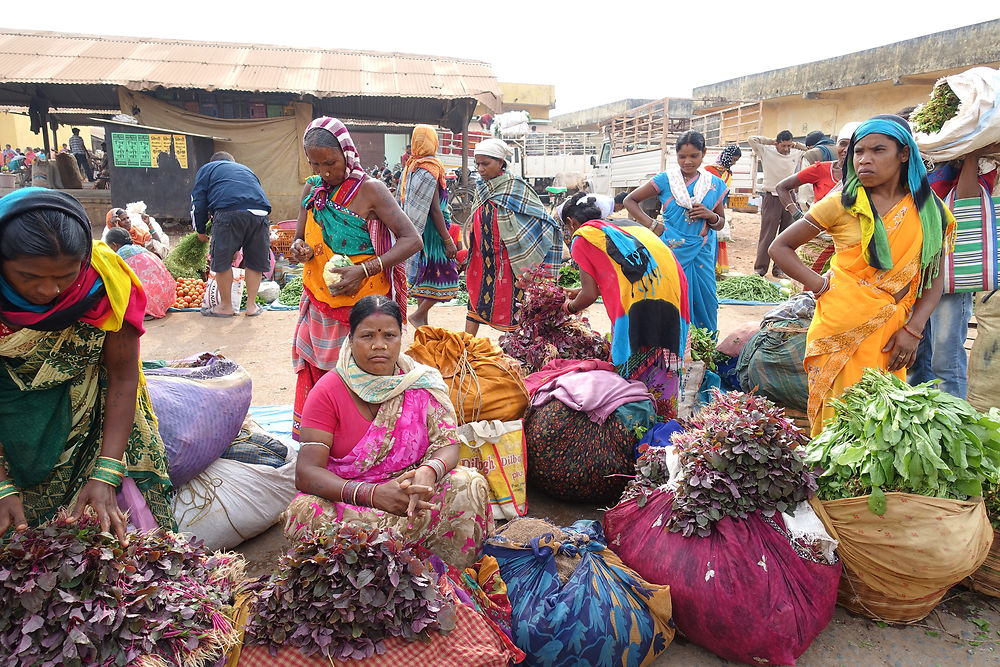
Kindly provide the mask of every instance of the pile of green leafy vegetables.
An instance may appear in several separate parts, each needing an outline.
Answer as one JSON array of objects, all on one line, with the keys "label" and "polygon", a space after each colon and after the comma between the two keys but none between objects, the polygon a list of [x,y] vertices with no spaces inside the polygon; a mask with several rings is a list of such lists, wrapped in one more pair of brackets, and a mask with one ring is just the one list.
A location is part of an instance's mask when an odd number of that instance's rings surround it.
[{"label": "pile of green leafy vegetables", "polygon": [[825,469],[818,480],[820,498],[826,500],[869,495],[869,507],[877,515],[885,513],[885,490],[962,500],[983,496],[985,490],[993,493],[1000,477],[1000,410],[993,408],[986,414],[979,413],[966,402],[941,390],[933,382],[910,386],[894,375],[868,368],[860,381],[848,389],[834,402],[835,416],[807,447],[807,460]]},{"label": "pile of green leafy vegetables", "polygon": [[561,265],[559,272],[558,283],[560,287],[572,289],[581,287],[580,271],[575,262],[570,261]]},{"label": "pile of green leafy vegetables", "polygon": [[782,288],[769,281],[761,276],[755,274],[747,276],[730,276],[718,282],[717,287],[717,296],[721,299],[775,303],[783,301],[786,295],[782,293]]},{"label": "pile of green leafy vegetables", "polygon": [[199,241],[197,233],[193,232],[180,240],[164,260],[164,265],[175,279],[184,278],[203,278],[203,273],[208,270],[207,257],[209,246],[208,242]]},{"label": "pile of green leafy vegetables", "polygon": [[691,342],[691,355],[693,360],[699,360],[704,362],[707,369],[711,371],[716,371],[718,363],[724,361],[729,357],[717,351],[718,331],[711,331],[707,329],[692,326],[689,330],[689,334]]},{"label": "pile of green leafy vegetables", "polygon": [[285,284],[280,291],[278,300],[282,305],[291,306],[295,306],[299,305],[303,292],[303,284],[301,276],[292,276]]},{"label": "pile of green leafy vegetables", "polygon": [[934,87],[929,102],[918,107],[911,117],[915,131],[931,134],[939,132],[947,121],[957,115],[960,104],[960,100],[950,87],[947,82],[943,81]]}]

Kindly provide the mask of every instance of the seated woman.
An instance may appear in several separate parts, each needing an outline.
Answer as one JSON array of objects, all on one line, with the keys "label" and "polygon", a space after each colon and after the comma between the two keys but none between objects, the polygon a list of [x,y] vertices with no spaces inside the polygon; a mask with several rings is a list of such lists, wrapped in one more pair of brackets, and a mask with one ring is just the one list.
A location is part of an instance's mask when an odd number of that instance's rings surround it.
[{"label": "seated woman", "polygon": [[637,223],[622,218],[612,223],[601,219],[601,207],[592,195],[577,193],[563,207],[562,216],[572,232],[571,256],[580,268],[581,288],[572,292],[562,308],[568,313],[576,313],[591,305],[601,295],[612,326],[612,362],[623,377],[644,382],[658,400],[658,412],[667,417],[675,416],[681,364],[690,316],[685,275],[673,253],[652,231]]},{"label": "seated woman", "polygon": [[115,228],[107,231],[106,242],[125,262],[133,271],[139,279],[147,298],[146,307],[146,317],[156,319],[164,317],[168,309],[176,299],[176,282],[163,263],[157,255],[141,246],[134,244],[128,232],[121,228]]},{"label": "seated woman", "polygon": [[320,377],[306,400],[302,417],[295,483],[301,492],[286,511],[285,534],[290,537],[307,534],[332,521],[358,522],[398,532],[408,543],[421,545],[461,569],[474,564],[481,543],[493,530],[487,482],[479,472],[457,466],[460,447],[453,436],[456,418],[445,383],[437,370],[418,363],[401,353],[402,313],[397,303],[381,294],[362,298],[350,311],[349,336],[341,349],[336,371]]},{"label": "seated woman", "polygon": [[64,192],[26,187],[0,199],[0,447],[0,536],[13,526],[20,531],[51,518],[60,507],[67,507],[78,518],[87,506],[94,509],[103,529],[126,541],[126,519],[116,499],[118,489],[139,490],[142,500],[130,505],[130,520],[144,528],[175,527],[168,499],[170,487],[166,457],[139,364],[139,343],[146,300],[140,282],[120,258],[101,242],[92,242],[90,224],[82,205]]},{"label": "seated woman", "polygon": [[125,209],[116,208],[108,211],[106,218],[106,227],[102,235],[101,240],[107,242],[107,235],[110,230],[114,228],[120,228],[126,230],[130,235],[134,243],[144,247],[152,238],[149,232],[133,225],[131,220]]},{"label": "seated woman", "polygon": [[[954,217],[928,185],[927,173],[907,121],[897,115],[879,115],[861,124],[851,138],[844,164],[844,184],[841,196],[829,196],[812,206],[807,214],[779,235],[769,249],[774,263],[817,296],[816,311],[806,339],[805,366],[809,376],[808,414],[814,436],[835,413],[830,401],[859,380],[867,367],[890,371],[905,380],[906,368],[913,365],[924,326],[941,298],[944,275],[940,270],[946,249],[954,232]],[[829,272],[822,276],[802,263],[795,250],[823,231],[831,233],[836,249]]]}]

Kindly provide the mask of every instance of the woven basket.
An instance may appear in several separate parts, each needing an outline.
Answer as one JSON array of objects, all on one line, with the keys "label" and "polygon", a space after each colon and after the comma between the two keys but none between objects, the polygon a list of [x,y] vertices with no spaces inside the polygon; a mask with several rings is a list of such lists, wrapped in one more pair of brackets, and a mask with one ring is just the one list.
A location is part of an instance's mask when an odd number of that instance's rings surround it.
[{"label": "woven basket", "polygon": [[281,254],[288,253],[295,236],[295,229],[285,229],[281,228],[276,225],[271,225],[271,232],[277,235],[276,240],[272,241],[271,246],[276,256]]},{"label": "woven basket", "polygon": [[903,600],[886,596],[865,584],[844,565],[838,588],[837,604],[851,612],[873,620],[899,624],[909,624],[919,622],[928,616],[942,599],[949,589],[949,587],[925,597],[913,600]]},{"label": "woven basket", "polygon": [[986,559],[978,570],[964,580],[963,584],[972,590],[979,593],[993,597],[1000,597],[1000,540],[995,534],[993,543]]}]

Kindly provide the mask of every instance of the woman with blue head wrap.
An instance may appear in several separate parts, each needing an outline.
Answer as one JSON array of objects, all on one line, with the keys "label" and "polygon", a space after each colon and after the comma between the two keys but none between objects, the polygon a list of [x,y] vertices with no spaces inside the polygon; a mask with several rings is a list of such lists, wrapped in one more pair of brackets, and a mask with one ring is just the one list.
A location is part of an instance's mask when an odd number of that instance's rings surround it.
[{"label": "woman with blue head wrap", "polygon": [[[883,368],[905,379],[905,369],[913,363],[923,329],[942,293],[941,260],[954,230],[954,217],[929,187],[927,173],[907,122],[899,116],[879,115],[861,124],[852,136],[844,166],[841,197],[828,197],[815,204],[803,219],[796,222],[777,238],[769,251],[776,264],[817,296],[816,312],[807,339],[805,366],[809,374],[809,414],[814,435],[822,431],[823,423],[834,414],[829,402],[860,379],[866,368]],[[836,250],[829,273],[821,276],[798,260],[795,250],[824,230],[833,237]]]}]

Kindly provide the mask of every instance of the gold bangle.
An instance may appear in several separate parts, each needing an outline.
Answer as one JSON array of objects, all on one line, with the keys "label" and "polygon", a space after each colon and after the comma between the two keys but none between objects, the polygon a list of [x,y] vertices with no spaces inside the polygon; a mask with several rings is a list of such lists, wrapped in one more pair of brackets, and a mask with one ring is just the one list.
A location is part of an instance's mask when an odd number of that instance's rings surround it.
[{"label": "gold bangle", "polygon": [[364,271],[366,278],[367,279],[371,278],[370,277],[366,262],[362,262],[361,265]]},{"label": "gold bangle", "polygon": [[378,261],[380,270],[378,271],[381,273],[385,271],[384,265],[381,257],[380,256],[376,258]]},{"label": "gold bangle", "polygon": [[113,487],[117,489],[120,484],[115,484],[109,481],[92,475],[89,479],[94,481],[98,481]]}]

